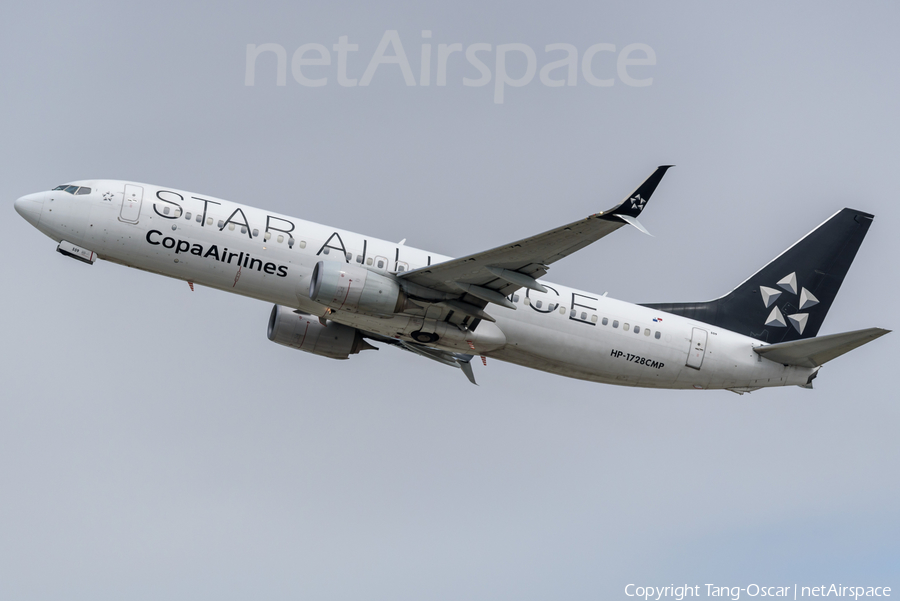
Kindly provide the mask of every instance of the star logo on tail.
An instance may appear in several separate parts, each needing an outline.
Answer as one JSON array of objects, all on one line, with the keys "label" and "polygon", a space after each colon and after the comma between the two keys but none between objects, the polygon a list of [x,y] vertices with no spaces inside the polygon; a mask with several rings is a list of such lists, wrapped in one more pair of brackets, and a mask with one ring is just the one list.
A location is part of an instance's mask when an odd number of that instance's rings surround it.
[{"label": "star logo on tail", "polygon": [[[809,313],[803,311],[819,303],[818,299],[807,289],[799,286],[795,271],[781,279],[776,284],[781,290],[765,286],[759,286],[761,297],[766,308],[773,307],[765,322],[765,326],[776,327],[788,327],[788,322],[801,336],[808,322]],[[779,307],[775,304],[779,297],[786,293],[797,296],[799,288],[799,312],[785,316]]]}]

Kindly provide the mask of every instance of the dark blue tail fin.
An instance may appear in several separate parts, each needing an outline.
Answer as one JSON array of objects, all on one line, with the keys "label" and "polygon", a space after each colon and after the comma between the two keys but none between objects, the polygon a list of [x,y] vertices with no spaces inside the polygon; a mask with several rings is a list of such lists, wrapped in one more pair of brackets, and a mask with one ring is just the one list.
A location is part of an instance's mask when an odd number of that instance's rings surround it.
[{"label": "dark blue tail fin", "polygon": [[738,286],[730,293],[713,301],[694,303],[652,303],[645,306],[683,316],[733,331],[771,343],[811,338],[816,336],[873,219],[873,215],[850,209],[842,209]]}]

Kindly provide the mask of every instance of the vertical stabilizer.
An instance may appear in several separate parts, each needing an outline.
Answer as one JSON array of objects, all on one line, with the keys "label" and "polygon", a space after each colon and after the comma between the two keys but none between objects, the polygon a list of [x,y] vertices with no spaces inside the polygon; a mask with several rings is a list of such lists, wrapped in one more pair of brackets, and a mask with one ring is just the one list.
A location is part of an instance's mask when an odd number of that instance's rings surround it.
[{"label": "vertical stabilizer", "polygon": [[652,303],[645,306],[687,317],[772,343],[812,338],[816,336],[862,242],[873,220],[873,215],[845,207],[723,297],[712,301],[695,303]]}]

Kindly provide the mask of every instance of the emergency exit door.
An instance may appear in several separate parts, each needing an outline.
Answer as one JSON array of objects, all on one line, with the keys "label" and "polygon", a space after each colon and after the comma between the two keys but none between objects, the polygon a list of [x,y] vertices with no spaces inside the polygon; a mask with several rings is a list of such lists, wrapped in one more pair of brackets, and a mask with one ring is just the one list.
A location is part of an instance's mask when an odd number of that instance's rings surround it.
[{"label": "emergency exit door", "polygon": [[701,367],[705,353],[705,349],[707,344],[708,332],[700,328],[693,328],[691,343],[686,364],[689,367],[699,370]]}]

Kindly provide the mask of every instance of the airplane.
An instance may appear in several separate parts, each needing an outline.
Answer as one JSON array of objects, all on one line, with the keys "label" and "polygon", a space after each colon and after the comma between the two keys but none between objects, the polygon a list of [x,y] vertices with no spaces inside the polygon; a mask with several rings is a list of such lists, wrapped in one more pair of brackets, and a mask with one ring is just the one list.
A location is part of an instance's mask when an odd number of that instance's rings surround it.
[{"label": "airplane", "polygon": [[276,344],[339,360],[380,345],[393,346],[458,369],[474,384],[473,358],[495,359],[572,378],[615,385],[667,389],[724,389],[741,394],[768,387],[797,385],[809,389],[823,364],[890,331],[878,327],[822,336],[816,336],[873,219],[873,215],[845,207],[725,295],[707,302],[633,304],[542,280],[552,264],[627,225],[648,233],[638,219],[670,165],[660,166],[617,206],[542,233],[457,259],[395,243],[216,198],[148,184],[114,180],[76,181],[16,199],[14,208],[29,223],[58,243],[57,252],[90,265],[100,259],[189,282],[273,303],[266,335]]}]

